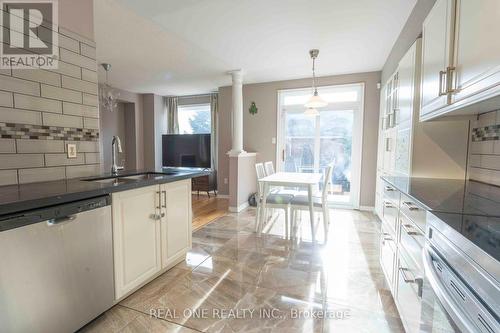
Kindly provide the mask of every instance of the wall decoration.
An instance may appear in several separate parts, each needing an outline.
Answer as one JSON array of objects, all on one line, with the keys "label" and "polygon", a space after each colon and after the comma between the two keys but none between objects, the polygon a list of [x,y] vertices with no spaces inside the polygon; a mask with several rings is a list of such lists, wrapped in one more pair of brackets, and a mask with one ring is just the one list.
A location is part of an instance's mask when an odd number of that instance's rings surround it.
[{"label": "wall decoration", "polygon": [[255,102],[251,102],[251,104],[249,110],[250,114],[255,115],[258,111],[258,107],[257,109],[256,104]]}]

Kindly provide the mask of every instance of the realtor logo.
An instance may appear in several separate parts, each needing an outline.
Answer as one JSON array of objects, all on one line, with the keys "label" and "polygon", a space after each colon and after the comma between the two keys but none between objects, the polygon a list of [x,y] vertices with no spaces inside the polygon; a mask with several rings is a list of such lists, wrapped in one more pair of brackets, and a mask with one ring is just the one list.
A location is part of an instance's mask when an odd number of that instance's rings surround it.
[{"label": "realtor logo", "polygon": [[30,1],[12,0],[1,0],[1,13],[0,17],[1,23],[0,69],[31,69],[35,68],[52,69],[56,69],[58,64],[57,58],[58,52],[58,11],[57,0],[34,0]]}]

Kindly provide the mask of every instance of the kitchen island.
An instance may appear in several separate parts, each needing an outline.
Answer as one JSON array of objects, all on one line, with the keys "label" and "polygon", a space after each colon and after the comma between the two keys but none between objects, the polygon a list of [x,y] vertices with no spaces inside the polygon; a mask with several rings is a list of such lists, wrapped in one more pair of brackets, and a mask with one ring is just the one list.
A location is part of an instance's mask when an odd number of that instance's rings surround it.
[{"label": "kitchen island", "polygon": [[[116,175],[104,174],[95,177],[0,187],[0,268],[0,287],[3,291],[0,306],[0,331],[17,332],[33,331],[68,332],[77,330],[127,296],[182,261],[191,247],[192,218],[191,205],[191,178],[206,174],[198,169],[168,169],[122,172]],[[25,313],[31,313],[30,320],[26,320]]]}]

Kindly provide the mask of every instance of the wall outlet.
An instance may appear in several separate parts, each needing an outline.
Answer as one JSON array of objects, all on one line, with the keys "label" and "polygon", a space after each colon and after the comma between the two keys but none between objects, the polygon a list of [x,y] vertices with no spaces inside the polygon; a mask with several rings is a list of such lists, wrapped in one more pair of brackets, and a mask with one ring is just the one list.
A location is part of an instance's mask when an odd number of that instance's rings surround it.
[{"label": "wall outlet", "polygon": [[228,184],[228,178],[224,178],[224,184]]},{"label": "wall outlet", "polygon": [[67,157],[70,158],[77,158],[77,151],[76,144],[67,144]]}]

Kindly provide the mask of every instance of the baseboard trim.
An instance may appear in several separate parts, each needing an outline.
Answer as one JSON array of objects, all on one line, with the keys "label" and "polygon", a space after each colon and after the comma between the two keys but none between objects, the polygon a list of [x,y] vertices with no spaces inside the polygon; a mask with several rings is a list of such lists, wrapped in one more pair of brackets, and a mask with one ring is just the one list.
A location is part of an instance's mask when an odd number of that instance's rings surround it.
[{"label": "baseboard trim", "polygon": [[361,211],[367,211],[374,212],[375,208],[374,206],[360,206],[359,209]]},{"label": "baseboard trim", "polygon": [[249,203],[247,202],[244,203],[236,207],[228,207],[229,212],[236,213],[238,213],[249,207]]}]

